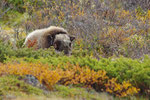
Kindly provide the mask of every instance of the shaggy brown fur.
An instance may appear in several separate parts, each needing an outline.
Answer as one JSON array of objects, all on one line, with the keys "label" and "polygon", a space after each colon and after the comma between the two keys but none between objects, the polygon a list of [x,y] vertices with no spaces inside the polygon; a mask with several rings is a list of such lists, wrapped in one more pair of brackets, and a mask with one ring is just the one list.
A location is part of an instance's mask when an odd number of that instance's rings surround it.
[{"label": "shaggy brown fur", "polygon": [[[25,41],[24,44],[25,45],[29,47],[30,44],[29,41],[32,42],[36,41],[36,44],[37,48],[49,48],[51,46],[55,46],[56,48],[55,47],[56,51],[58,47],[59,48],[58,51],[63,51],[63,50],[67,52],[68,54],[71,49],[71,46],[70,45],[75,38],[76,37],[69,36],[68,32],[64,29],[60,27],[52,26],[50,26],[50,27],[42,29],[39,29],[32,32],[27,36]],[[60,34],[62,35],[59,35]]]},{"label": "shaggy brown fur", "polygon": [[48,28],[46,32],[45,30],[45,33],[41,33],[43,34],[41,38],[41,44],[42,42],[41,47],[42,48],[48,48],[54,44],[54,40],[56,35],[59,34],[68,34],[68,33],[65,29],[58,27],[52,26]]}]

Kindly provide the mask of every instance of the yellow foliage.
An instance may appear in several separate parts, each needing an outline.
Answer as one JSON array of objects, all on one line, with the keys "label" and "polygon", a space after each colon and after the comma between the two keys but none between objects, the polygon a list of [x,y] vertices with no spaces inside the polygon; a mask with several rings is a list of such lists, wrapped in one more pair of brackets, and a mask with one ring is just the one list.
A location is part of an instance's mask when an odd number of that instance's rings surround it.
[{"label": "yellow foliage", "polygon": [[38,64],[30,63],[18,63],[0,64],[0,75],[5,75],[10,74],[22,76],[25,75],[32,75],[36,77],[42,84],[46,85],[48,89],[52,90],[53,86],[54,85],[58,82],[64,85],[80,85],[84,87],[93,88],[93,87],[93,85],[96,85],[98,87],[94,87],[95,89],[97,88],[101,90],[102,91],[106,90],[105,91],[120,97],[124,97],[125,96],[134,94],[139,92],[139,89],[138,89],[134,87],[128,82],[124,82],[121,84],[116,82],[118,81],[115,78],[109,79],[105,71],[101,70],[97,71],[92,70],[88,67],[81,67],[78,65],[73,65],[69,64],[62,69],[61,66],[49,66],[46,64],[42,64],[39,62],[36,63]]},{"label": "yellow foliage", "polygon": [[132,95],[139,92],[139,89],[136,88],[131,85],[132,84],[127,81],[125,81],[121,84],[116,82],[117,80],[114,78],[113,78],[109,80],[108,81],[105,85],[106,86],[106,90],[107,92],[115,94],[115,95],[120,97],[124,97],[128,95]]},{"label": "yellow foliage", "polygon": [[121,11],[120,15],[117,17],[121,18],[125,18],[130,15],[130,12],[125,10],[124,10],[122,11]]},{"label": "yellow foliage", "polygon": [[150,10],[148,10],[147,13],[147,18],[150,19]]},{"label": "yellow foliage", "polygon": [[5,64],[7,65],[1,64],[0,67],[1,65],[0,70],[0,75],[6,74],[21,75],[21,76],[23,75],[27,75],[29,74],[35,76],[41,83],[45,82],[43,83],[50,89],[52,89],[53,85],[56,84],[61,77],[60,76],[55,69],[55,71],[53,71],[49,70],[49,66],[48,65],[44,65],[40,63],[36,64],[28,63],[29,64],[25,64],[21,63],[19,64],[13,63],[15,64]]},{"label": "yellow foliage", "polygon": [[76,84],[80,84],[84,86],[84,87],[88,87],[91,88],[91,87],[94,83],[103,84],[104,84],[105,80],[109,78],[106,76],[106,72],[101,70],[97,71],[97,72],[88,68],[89,67],[80,67],[77,65],[78,66],[73,66],[72,68],[70,67],[65,71],[62,73],[62,78],[61,83],[65,84],[63,85]]},{"label": "yellow foliage", "polygon": [[149,9],[145,15],[142,15],[138,13],[136,13],[136,18],[142,22],[143,22],[144,25],[145,23],[145,21],[150,20],[150,11]]}]

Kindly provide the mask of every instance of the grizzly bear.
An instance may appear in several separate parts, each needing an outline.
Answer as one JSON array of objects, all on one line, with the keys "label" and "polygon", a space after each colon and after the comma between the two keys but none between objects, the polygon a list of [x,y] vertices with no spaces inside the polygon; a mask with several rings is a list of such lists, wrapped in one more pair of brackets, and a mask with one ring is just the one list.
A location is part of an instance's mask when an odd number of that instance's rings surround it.
[{"label": "grizzly bear", "polygon": [[63,51],[65,55],[66,54],[69,55],[71,54],[72,44],[72,43],[75,38],[74,36],[70,36],[67,31],[63,28],[54,26],[50,26],[50,27],[42,29],[39,29],[32,32],[28,34],[28,35],[25,40],[24,45],[28,47],[31,47],[36,46],[37,49],[41,48],[45,49],[43,48],[49,48],[50,46],[54,46],[55,50],[58,51]]}]

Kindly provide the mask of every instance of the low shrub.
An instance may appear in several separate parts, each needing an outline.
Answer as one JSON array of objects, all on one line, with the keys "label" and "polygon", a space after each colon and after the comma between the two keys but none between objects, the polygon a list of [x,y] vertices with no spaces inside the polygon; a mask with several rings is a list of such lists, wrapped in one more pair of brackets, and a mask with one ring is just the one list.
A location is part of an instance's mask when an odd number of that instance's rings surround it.
[{"label": "low shrub", "polygon": [[148,56],[144,56],[146,57],[142,59],[132,59],[123,57],[117,58],[100,58],[100,60],[95,59],[92,55],[86,53],[86,50],[81,50],[80,55],[76,56],[75,54],[79,51],[72,51],[75,52],[72,56],[68,57],[62,54],[63,53],[57,54],[56,54],[52,48],[43,50],[42,49],[38,50],[34,50],[31,48],[20,48],[16,50],[13,50],[10,45],[5,45],[2,43],[0,43],[0,57],[0,62],[5,62],[5,63],[9,62],[13,62],[15,60],[16,62],[20,62],[20,60],[24,61],[25,62],[38,62],[38,61],[42,63],[48,64],[51,66],[57,66],[61,65],[62,68],[70,63],[72,65],[87,66],[91,69],[95,70],[96,71],[100,70],[104,70],[106,71],[108,76],[113,78],[113,77],[117,78],[117,79],[120,83],[124,81],[124,80],[128,80],[133,84],[140,88],[141,90],[141,92],[148,93],[149,93],[150,88],[149,84],[150,84],[149,78],[150,78],[149,72],[150,74],[150,67],[149,63],[150,59]]},{"label": "low shrub", "polygon": [[9,45],[6,45],[0,41],[0,62],[4,62],[6,60],[6,56],[7,57],[13,56],[13,51],[10,46],[9,48]]},{"label": "low shrub", "polygon": [[150,89],[150,80],[149,82],[150,74],[149,76],[150,70],[150,64],[149,66],[150,59],[148,56],[144,56],[146,57],[142,59],[132,59],[123,57],[117,58],[100,58],[100,60],[94,59],[92,58],[94,57],[87,56],[83,57],[79,57],[71,56],[70,57],[64,56],[56,56],[52,55],[52,56],[41,57],[38,59],[30,58],[24,57],[26,58],[11,58],[7,59],[9,63],[10,62],[13,62],[14,60],[18,62],[30,62],[35,63],[39,61],[40,62],[46,64],[46,63],[50,65],[51,66],[60,66],[61,68],[65,68],[63,67],[68,66],[68,62],[71,65],[78,65],[81,67],[87,66],[91,69],[96,71],[103,70],[107,72],[108,77],[113,78],[117,78],[118,82],[121,83],[124,81],[129,81],[133,84],[141,89],[141,92],[146,93],[150,93],[148,92]]},{"label": "low shrub", "polygon": [[43,94],[43,90],[37,88],[30,85],[26,83],[23,82],[25,81],[19,80],[19,76],[13,75],[4,75],[0,77],[0,94],[1,96],[5,96],[11,94],[20,95],[21,93],[23,94],[38,95]]},{"label": "low shrub", "polygon": [[39,81],[48,87],[49,90],[50,88],[50,91],[55,83],[56,85],[56,81],[57,83],[60,78],[61,78],[57,71],[58,70],[52,71],[51,71],[47,68],[50,68],[46,66],[48,65],[43,65],[39,63],[40,64],[30,64],[32,63],[25,64],[21,64],[23,63],[19,64],[15,63],[16,64],[11,64],[3,65],[5,64],[0,64],[1,68],[0,66],[0,75],[6,74],[7,76],[7,74],[10,75],[8,74],[13,75],[21,75],[19,76],[28,75],[32,75],[36,77]]},{"label": "low shrub", "polygon": [[112,77],[116,77],[119,81],[119,82],[123,82],[124,80],[128,80],[135,85],[141,89],[141,92],[149,93],[150,92],[145,92],[150,90],[150,73],[149,75],[150,71],[150,66],[149,61],[150,63],[150,58],[148,56],[144,56],[146,57],[142,60],[140,59],[135,59],[135,60],[128,58],[123,58],[125,57],[118,58],[114,60],[109,61],[106,59],[100,61],[100,66],[102,66],[101,68],[106,71],[108,76]]},{"label": "low shrub", "polygon": [[113,96],[111,96],[106,93],[99,93],[92,89],[89,89],[77,87],[67,86],[61,85],[57,85],[55,86],[56,92],[54,92],[58,95],[61,95],[63,97],[69,97],[67,96],[72,97],[78,100],[82,100],[83,98],[87,100],[92,100],[90,99],[99,100],[103,100],[105,98],[113,98]]},{"label": "low shrub", "polygon": [[49,56],[57,57],[59,55],[63,55],[63,53],[57,54],[54,52],[54,48],[53,47],[49,49],[41,50],[43,49],[35,50],[33,49],[35,48],[22,48],[24,40],[23,38],[22,40],[18,40],[17,43],[17,45],[18,49],[14,49],[11,43],[8,43],[6,44],[1,41],[0,42],[0,62],[5,62],[7,58],[14,57],[20,58],[23,57],[31,58],[31,57],[35,59],[37,59],[41,57],[44,57],[45,58]]},{"label": "low shrub", "polygon": [[115,78],[113,78],[109,80],[108,81],[105,85],[106,87],[106,91],[110,93],[115,94],[117,96],[121,97],[125,97],[130,94],[131,94],[131,95],[139,92],[139,89],[136,88],[131,85],[133,84],[128,83],[130,82],[125,81],[120,84],[119,82],[118,84]]},{"label": "low shrub", "polygon": [[66,65],[64,69],[65,70],[62,76],[63,76],[61,80],[60,79],[60,83],[64,84],[65,85],[73,84],[75,85],[79,85],[79,84],[84,87],[92,88],[92,87],[95,83],[99,85],[98,86],[104,87],[103,84],[104,86],[105,82],[108,78],[105,71],[100,70],[96,72],[96,71],[89,69],[91,68],[85,67],[79,67],[78,65],[74,66],[69,66],[69,63],[67,67]]},{"label": "low shrub", "polygon": [[[39,64],[25,63],[21,63],[19,64],[15,63],[13,64],[1,64],[0,71],[0,75],[17,75],[21,76],[28,75],[32,75],[36,77],[40,82],[46,86],[47,86],[48,89],[52,90],[54,85],[58,82],[60,83],[58,84],[71,85],[77,85],[79,86],[93,88],[92,86],[95,84],[96,84],[98,88],[102,90],[105,91],[105,89],[108,90],[107,88],[118,88],[115,86],[110,84],[110,86],[108,86],[110,82],[108,76],[107,76],[105,71],[100,70],[97,72],[87,67],[82,68],[77,65],[71,66],[65,66],[64,69],[60,68],[59,66],[54,69],[53,66],[49,66],[44,64],[38,63]],[[131,95],[138,92],[138,89],[134,87],[132,89],[132,84],[131,87],[127,87],[129,89],[124,90],[124,93],[125,91],[126,95],[120,95],[123,96]],[[121,92],[123,91],[117,90],[111,93],[114,93],[115,95],[123,93]],[[121,86],[123,89],[126,88],[126,87],[122,86]],[[120,84],[115,81],[116,83],[120,85]],[[127,92],[129,90],[132,92]],[[118,92],[116,94],[116,91]],[[106,85],[107,87],[104,86]],[[124,86],[124,83],[123,84]]]}]

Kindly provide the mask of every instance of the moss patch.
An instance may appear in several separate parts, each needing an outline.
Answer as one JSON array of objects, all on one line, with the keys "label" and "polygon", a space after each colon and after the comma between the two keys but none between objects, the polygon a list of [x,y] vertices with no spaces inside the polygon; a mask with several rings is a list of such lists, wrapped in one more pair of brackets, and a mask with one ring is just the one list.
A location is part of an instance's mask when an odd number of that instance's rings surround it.
[{"label": "moss patch", "polygon": [[4,96],[8,94],[21,95],[41,95],[43,94],[43,90],[40,89],[32,86],[26,83],[23,82],[25,81],[19,80],[19,76],[9,75],[7,76],[1,76],[0,79],[0,95]]},{"label": "moss patch", "polygon": [[57,95],[56,94],[61,97],[66,98],[70,97],[73,98],[77,99],[78,100],[84,100],[82,99],[89,100],[105,100],[102,98],[106,98],[106,100],[110,98],[114,98],[113,97],[108,95],[105,93],[99,93],[95,91],[92,89],[89,90],[89,89],[84,88],[72,87],[60,85],[56,85],[55,87],[56,91],[55,89],[55,94],[53,95]]}]

